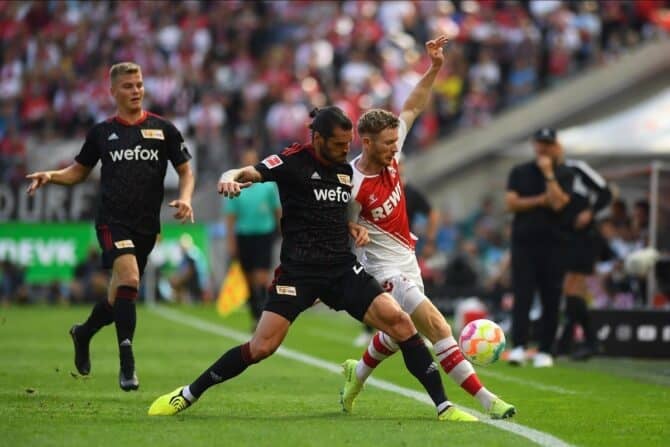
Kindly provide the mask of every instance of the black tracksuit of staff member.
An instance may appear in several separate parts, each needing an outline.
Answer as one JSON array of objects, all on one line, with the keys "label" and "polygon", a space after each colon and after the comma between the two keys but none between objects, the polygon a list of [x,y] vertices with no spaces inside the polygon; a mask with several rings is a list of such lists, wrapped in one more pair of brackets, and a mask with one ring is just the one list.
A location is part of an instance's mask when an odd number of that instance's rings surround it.
[{"label": "black tracksuit of staff member", "polygon": [[583,161],[567,159],[564,164],[573,170],[574,177],[570,202],[564,211],[564,225],[567,235],[567,242],[565,246],[565,268],[566,272],[563,285],[563,293],[565,297],[565,319],[562,333],[557,345],[557,354],[567,354],[571,350],[573,331],[577,323],[583,328],[586,345],[573,352],[573,358],[582,360],[591,356],[596,350],[596,339],[592,329],[586,301],[586,278],[593,273],[595,263],[604,243],[594,222],[594,216],[610,204],[612,198],[612,194],[604,178]]},{"label": "black tracksuit of staff member", "polygon": [[[542,305],[542,316],[540,321],[539,350],[547,360],[541,364],[536,361],[535,366],[550,366],[554,363],[550,354],[557,329],[562,283],[564,271],[561,256],[561,212],[569,202],[573,177],[572,170],[560,163],[562,159],[562,150],[556,139],[556,132],[552,129],[544,128],[537,131],[532,138],[537,159],[513,167],[509,176],[505,201],[508,211],[514,213],[511,250],[514,299],[512,340],[518,354],[527,344],[529,329],[529,311],[536,290],[538,289]],[[526,358],[510,355],[510,363],[521,364]]]}]

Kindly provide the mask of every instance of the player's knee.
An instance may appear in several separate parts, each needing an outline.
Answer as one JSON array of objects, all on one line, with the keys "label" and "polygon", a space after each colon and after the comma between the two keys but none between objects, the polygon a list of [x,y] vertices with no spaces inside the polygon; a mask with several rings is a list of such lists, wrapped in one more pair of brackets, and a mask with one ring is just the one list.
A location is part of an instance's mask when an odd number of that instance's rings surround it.
[{"label": "player's knee", "polygon": [[409,315],[402,311],[399,310],[389,317],[389,325],[392,331],[389,335],[396,340],[405,340],[413,335],[417,332],[415,327]]},{"label": "player's knee", "polygon": [[118,278],[118,284],[121,285],[132,288],[139,289],[140,282],[139,278],[139,274],[134,274],[130,274],[120,275]]},{"label": "player's knee", "polygon": [[277,350],[279,345],[271,339],[252,339],[250,343],[250,348],[251,358],[254,363],[262,360],[270,356]]}]

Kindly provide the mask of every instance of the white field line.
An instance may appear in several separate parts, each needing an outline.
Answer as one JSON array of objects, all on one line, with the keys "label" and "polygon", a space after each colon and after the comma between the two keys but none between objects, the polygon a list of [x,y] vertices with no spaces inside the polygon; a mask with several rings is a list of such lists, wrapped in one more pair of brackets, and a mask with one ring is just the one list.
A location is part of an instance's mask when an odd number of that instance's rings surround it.
[{"label": "white field line", "polygon": [[[149,308],[151,311],[168,320],[206,332],[229,338],[238,342],[243,343],[249,340],[250,334],[238,331],[172,310],[157,306]],[[525,438],[541,446],[550,447],[573,447],[562,440],[551,435],[522,425],[507,421],[489,419],[488,416],[470,408],[458,405],[480,419],[480,421]],[[337,374],[341,374],[341,366],[285,347],[280,347],[275,354],[287,358]],[[386,381],[373,378],[369,378],[366,383],[372,386],[398,394],[433,406],[433,402],[425,393],[402,387]]]}]

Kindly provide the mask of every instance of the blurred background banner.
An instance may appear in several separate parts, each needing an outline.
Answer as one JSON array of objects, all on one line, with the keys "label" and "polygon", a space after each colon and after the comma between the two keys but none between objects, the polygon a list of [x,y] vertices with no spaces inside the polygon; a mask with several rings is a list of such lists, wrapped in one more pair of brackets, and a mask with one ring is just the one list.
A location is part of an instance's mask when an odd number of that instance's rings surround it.
[{"label": "blurred background banner", "polygon": [[[0,261],[7,261],[25,268],[25,280],[29,283],[44,283],[54,281],[69,281],[73,279],[75,267],[86,260],[89,248],[98,246],[93,225],[89,223],[39,223],[7,222],[0,225]],[[168,270],[176,269],[182,258],[180,239],[187,231],[194,245],[188,249],[192,252],[197,251],[201,254],[196,256],[197,262],[204,272],[209,271],[208,258],[209,253],[207,230],[205,224],[196,224],[186,227],[179,224],[163,224],[160,239],[150,257],[154,264]]]},{"label": "blurred background banner", "polygon": [[85,260],[88,249],[92,244],[97,244],[93,226],[89,223],[32,223],[8,222],[0,225],[0,260],[9,261],[24,268],[26,272],[25,280],[29,283],[43,283],[57,280],[68,281],[72,279],[74,270],[77,265]]}]

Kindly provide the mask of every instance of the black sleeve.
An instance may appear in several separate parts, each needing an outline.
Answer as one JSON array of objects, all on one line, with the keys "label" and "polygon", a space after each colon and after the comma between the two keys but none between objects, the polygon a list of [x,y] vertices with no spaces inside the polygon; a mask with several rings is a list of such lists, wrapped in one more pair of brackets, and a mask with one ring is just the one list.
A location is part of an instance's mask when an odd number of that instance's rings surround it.
[{"label": "black sleeve", "polygon": [[512,170],[508,176],[507,183],[507,191],[512,192],[519,192],[520,184],[519,186],[520,179],[519,170],[519,166],[515,166]]},{"label": "black sleeve", "polygon": [[190,160],[192,157],[180,132],[171,122],[166,125],[166,141],[168,157],[175,168],[180,165]]},{"label": "black sleeve", "polygon": [[97,131],[97,126],[94,126],[87,134],[86,139],[79,153],[75,158],[75,161],[85,166],[92,168],[96,165],[100,158],[100,149],[96,139]]},{"label": "black sleeve", "polygon": [[293,156],[287,156],[283,154],[274,154],[267,157],[253,167],[261,174],[262,182],[272,181],[279,183],[286,181],[290,176],[290,168]]}]

